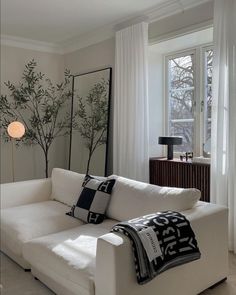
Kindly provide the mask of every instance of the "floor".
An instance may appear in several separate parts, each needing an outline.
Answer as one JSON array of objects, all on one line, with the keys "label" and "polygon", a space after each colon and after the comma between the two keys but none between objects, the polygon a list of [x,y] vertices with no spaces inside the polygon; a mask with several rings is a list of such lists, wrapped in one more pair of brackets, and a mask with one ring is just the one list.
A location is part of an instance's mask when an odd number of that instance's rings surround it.
[{"label": "floor", "polygon": [[[3,295],[50,295],[55,294],[40,282],[34,279],[30,272],[26,272],[6,256],[2,254],[0,255],[1,261],[1,275],[0,294]],[[228,280],[217,287],[211,290],[210,289],[200,294],[203,295],[236,295],[236,255],[231,254],[229,255],[230,271]]]},{"label": "floor", "polygon": [[20,267],[6,256],[1,253],[1,287],[0,294],[3,295],[50,295],[55,294],[39,281],[36,281],[30,272],[26,272]]}]

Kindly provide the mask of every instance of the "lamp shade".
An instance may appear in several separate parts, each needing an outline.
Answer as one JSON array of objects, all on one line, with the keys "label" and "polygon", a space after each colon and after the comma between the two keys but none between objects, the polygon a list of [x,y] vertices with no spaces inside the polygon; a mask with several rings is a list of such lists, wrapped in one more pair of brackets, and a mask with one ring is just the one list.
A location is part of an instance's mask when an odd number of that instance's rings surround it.
[{"label": "lamp shade", "polygon": [[181,145],[182,143],[182,137],[170,136],[161,136],[163,137],[159,137],[158,142],[159,144],[168,145]]},{"label": "lamp shade", "polygon": [[8,134],[11,138],[18,139],[22,138],[25,133],[25,129],[24,125],[21,122],[15,121],[13,122],[12,122],[8,125],[7,130]]}]

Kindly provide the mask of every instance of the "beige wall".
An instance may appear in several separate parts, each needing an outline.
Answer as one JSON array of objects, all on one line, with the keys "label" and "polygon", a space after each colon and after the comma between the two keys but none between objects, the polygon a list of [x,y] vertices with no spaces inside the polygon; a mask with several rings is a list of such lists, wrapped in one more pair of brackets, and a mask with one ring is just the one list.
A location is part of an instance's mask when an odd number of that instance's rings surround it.
[{"label": "beige wall", "polygon": [[115,39],[111,38],[104,41],[73,52],[71,53],[65,54],[64,58],[65,60],[65,66],[70,69],[73,74],[83,73],[84,72],[105,67],[106,66],[114,66],[115,56]]},{"label": "beige wall", "polygon": [[[19,82],[25,64],[33,58],[37,61],[39,69],[54,81],[60,81],[63,76],[64,66],[64,59],[62,55],[42,52],[25,49],[6,46],[1,46],[1,92],[2,94],[6,93],[6,88],[3,83],[4,81]],[[21,146],[16,148],[14,143],[13,148],[14,163],[15,179],[16,181],[29,179],[40,178],[44,177],[44,160],[42,152],[40,148],[36,146],[32,147]],[[1,182],[12,182],[12,144],[1,142]],[[65,143],[65,139],[61,138],[56,140],[54,145],[52,146],[50,154],[50,172],[53,167],[66,167],[65,154],[67,152]]]}]

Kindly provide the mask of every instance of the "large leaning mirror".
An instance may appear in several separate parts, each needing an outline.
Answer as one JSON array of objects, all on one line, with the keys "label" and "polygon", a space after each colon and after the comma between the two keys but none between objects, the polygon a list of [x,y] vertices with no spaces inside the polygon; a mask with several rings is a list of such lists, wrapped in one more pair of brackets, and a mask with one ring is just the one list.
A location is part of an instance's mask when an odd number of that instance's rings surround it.
[{"label": "large leaning mirror", "polygon": [[70,144],[69,165],[69,169],[76,172],[102,176],[107,176],[107,159],[109,127],[110,98],[111,96],[111,79],[112,71],[111,67],[73,76],[72,86],[73,90],[71,113],[71,129]]}]

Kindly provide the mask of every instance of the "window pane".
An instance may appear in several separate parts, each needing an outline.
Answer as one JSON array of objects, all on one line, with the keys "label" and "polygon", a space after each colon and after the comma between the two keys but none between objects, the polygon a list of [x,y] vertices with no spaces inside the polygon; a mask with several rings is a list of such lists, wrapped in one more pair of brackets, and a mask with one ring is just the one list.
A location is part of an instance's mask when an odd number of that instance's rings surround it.
[{"label": "window pane", "polygon": [[193,118],[192,110],[193,106],[193,101],[194,91],[192,90],[182,90],[180,91],[170,91],[170,102],[169,100],[170,106],[170,116],[171,120],[174,119],[189,119]]},{"label": "window pane", "polygon": [[209,153],[210,153],[211,141],[211,122],[212,102],[212,68],[213,54],[213,50],[206,50],[205,53],[205,85],[204,110],[204,152]]},{"label": "window pane", "polygon": [[180,136],[184,137],[183,138],[183,144],[174,146],[174,151],[177,152],[188,152],[193,151],[193,137],[192,137],[194,130],[194,120],[192,119],[193,120],[190,119],[189,121],[179,120],[173,120],[171,123],[171,127],[170,132],[171,130],[171,135]]},{"label": "window pane", "polygon": [[183,136],[183,144],[180,146],[174,146],[174,152],[186,152],[193,151],[194,131],[194,117],[193,113],[194,99],[194,70],[193,61],[195,55],[191,54],[169,60],[168,66],[169,72],[169,127],[170,135],[175,136]]},{"label": "window pane", "polygon": [[188,55],[184,56],[172,59],[169,60],[170,81],[170,88],[173,89],[177,89],[193,87],[194,86],[193,67],[193,55]]}]

